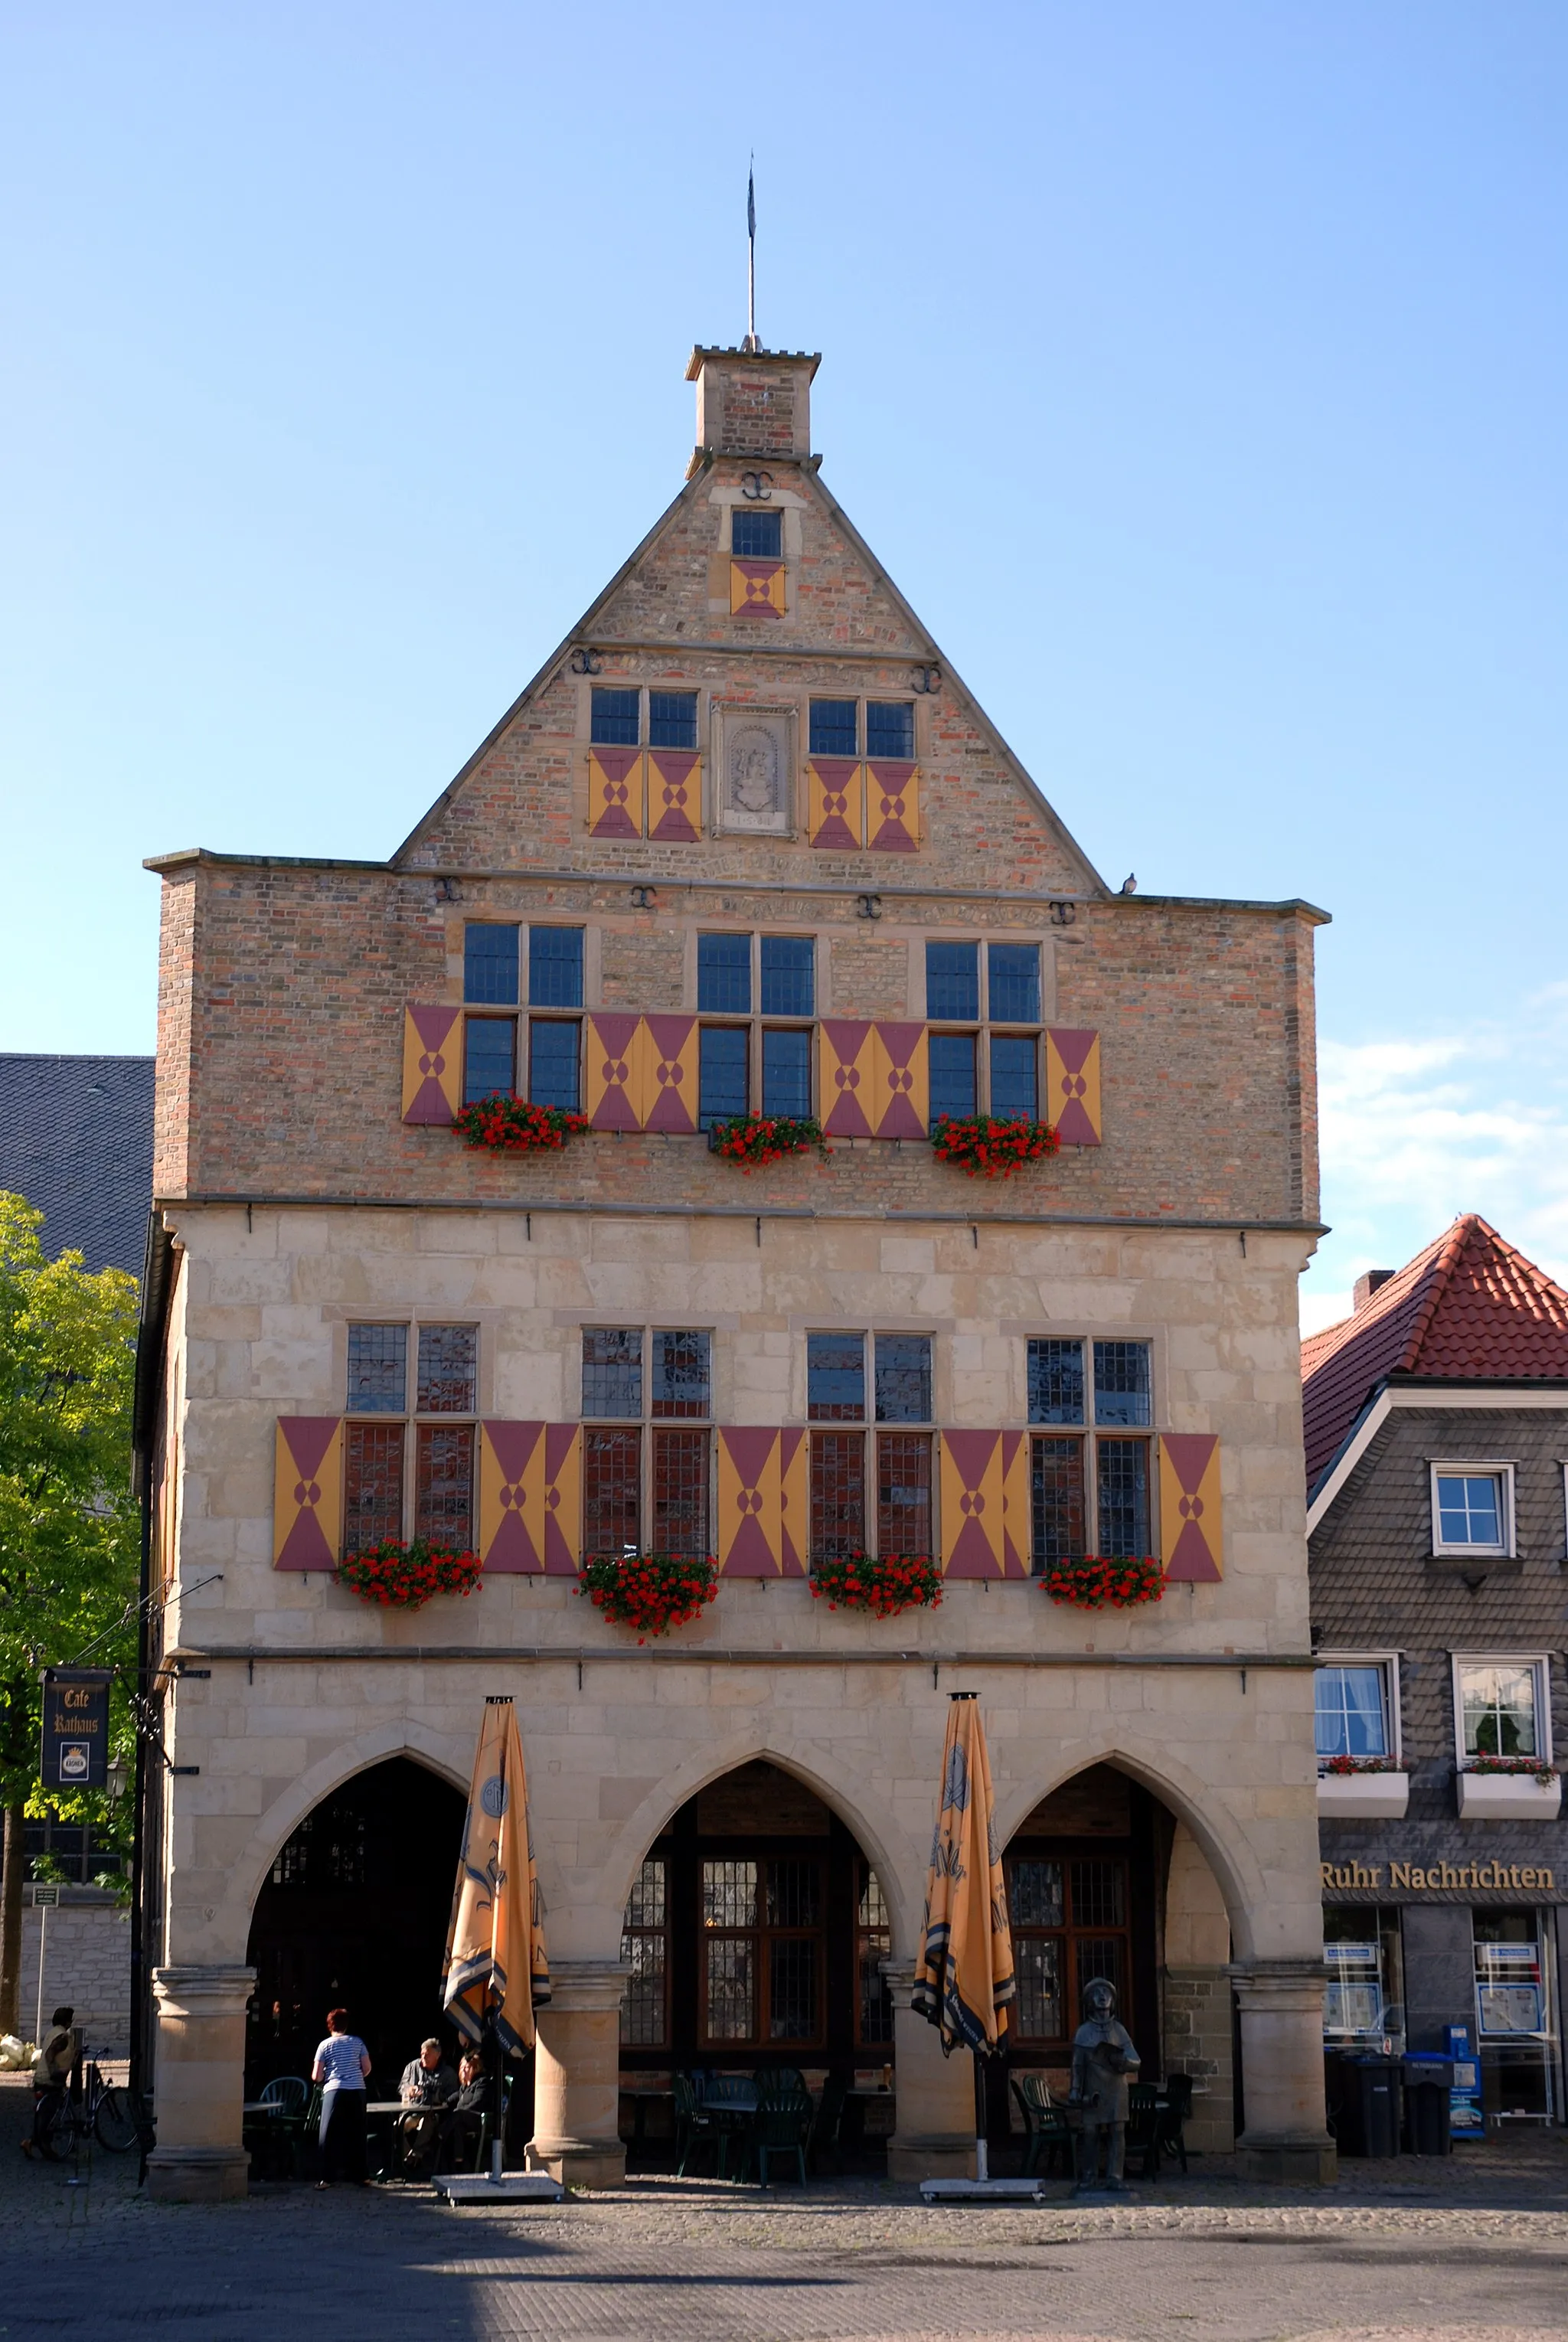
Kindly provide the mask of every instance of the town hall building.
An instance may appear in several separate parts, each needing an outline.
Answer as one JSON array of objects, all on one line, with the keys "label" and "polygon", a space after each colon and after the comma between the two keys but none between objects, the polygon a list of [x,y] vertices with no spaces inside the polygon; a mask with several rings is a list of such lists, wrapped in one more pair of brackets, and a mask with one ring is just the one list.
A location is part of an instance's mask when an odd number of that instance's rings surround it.
[{"label": "town hall building", "polygon": [[[151,863],[163,886],[155,1207],[139,1395],[162,1749],[145,1761],[142,1932],[159,2194],[222,2197],[245,2189],[242,2103],[309,2057],[329,2005],[347,2004],[385,2090],[432,2025],[464,1804],[484,1697],[516,1700],[553,1980],[534,2065],[529,2158],[589,2186],[618,2177],[637,2096],[696,2066],[859,2076],[884,2101],[895,2177],[964,2169],[974,2134],[970,2071],[908,2007],[949,1693],[980,1696],[1006,1855],[1019,1987],[1008,2057],[1060,2076],[1088,1981],[1111,1977],[1149,2078],[1192,2077],[1193,2138],[1274,2178],[1324,2177],[1323,1953],[1296,1296],[1317,1229],[1312,906],[1111,892],[824,485],[809,428],[814,355],[707,347],[693,353],[698,440],[680,493],[390,859],[174,852]],[[583,1560],[643,1553],[714,1557],[717,1597],[668,1634],[642,1640],[582,1598]],[[482,1556],[478,1588],[410,1610],[369,1604],[334,1575],[345,1554],[419,1536]],[[813,1565],[851,1552],[936,1557],[942,1601],[885,1618],[813,1598]],[[1061,1146],[1004,1176],[971,1176],[932,1146],[938,1117],[1047,1122]],[[586,1118],[561,1147],[511,1154],[468,1144],[457,1117],[496,1093]],[[1122,1609],[1053,1600],[1043,1573],[1089,1556],[1161,1560],[1160,1598]],[[747,1114],[819,1122],[827,1147],[744,1168],[708,1137]]]}]

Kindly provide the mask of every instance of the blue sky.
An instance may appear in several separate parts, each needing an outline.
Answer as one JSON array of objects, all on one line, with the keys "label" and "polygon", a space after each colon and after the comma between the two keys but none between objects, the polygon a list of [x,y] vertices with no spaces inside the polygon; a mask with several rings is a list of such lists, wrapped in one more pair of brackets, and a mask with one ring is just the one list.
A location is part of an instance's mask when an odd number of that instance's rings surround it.
[{"label": "blue sky", "polygon": [[688,348],[743,330],[744,169],[757,150],[760,332],[769,344],[822,349],[814,421],[827,478],[1104,875],[1157,890],[1312,898],[1334,913],[1320,947],[1327,1242],[1307,1281],[1308,1322],[1331,1316],[1360,1266],[1401,1262],[1461,1209],[1481,1209],[1556,1274],[1568,1276],[1568,967],[1563,966],[1565,188],[1568,15],[1534,0],[992,6],[796,5],[788,12],[479,5],[13,4],[0,26],[0,185],[13,230],[5,294],[13,355],[0,385],[8,558],[0,575],[0,763],[12,850],[0,1047],[134,1050],[152,1046],[156,889],[140,857],[180,845],[380,856],[402,837],[677,487],[693,436]]}]

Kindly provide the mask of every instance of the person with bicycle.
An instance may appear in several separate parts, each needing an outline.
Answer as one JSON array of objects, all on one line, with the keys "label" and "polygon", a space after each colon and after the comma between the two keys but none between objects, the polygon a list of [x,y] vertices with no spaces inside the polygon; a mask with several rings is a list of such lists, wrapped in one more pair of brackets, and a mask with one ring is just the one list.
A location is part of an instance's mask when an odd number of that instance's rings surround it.
[{"label": "person with bicycle", "polygon": [[61,2006],[53,2012],[50,2031],[35,2054],[33,2068],[35,2099],[31,2137],[22,2142],[23,2152],[31,2158],[55,2129],[70,2075],[78,2057],[78,2043],[74,2024],[75,2013],[73,2006]]}]

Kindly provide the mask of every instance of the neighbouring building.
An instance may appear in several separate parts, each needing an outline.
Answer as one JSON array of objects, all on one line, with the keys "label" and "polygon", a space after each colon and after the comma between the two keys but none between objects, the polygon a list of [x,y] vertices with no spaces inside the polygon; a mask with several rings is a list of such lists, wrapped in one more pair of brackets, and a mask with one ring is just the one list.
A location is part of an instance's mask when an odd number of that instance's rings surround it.
[{"label": "neighbouring building", "polygon": [[[115,1266],[140,1277],[146,1248],[152,1188],[155,1059],[149,1056],[96,1056],[0,1053],[0,1190],[19,1194],[45,1215],[41,1240],[50,1256],[78,1249],[89,1272]],[[94,1882],[120,1867],[115,1849],[90,1827],[47,1816],[28,1820],[25,1837],[30,1867],[45,1857],[59,1893],[46,1921],[30,1884],[24,1887],[21,2022],[26,2033],[61,2000],[73,2003],[90,2047],[100,2055],[122,2057],[130,2044],[131,1987],[129,1917],[115,1893]]]},{"label": "neighbouring building", "polygon": [[[164,884],[156,1197],[143,1396],[165,1768],[152,1768],[145,1821],[161,2191],[222,2195],[244,2187],[244,2084],[302,2067],[331,1999],[348,2001],[385,2075],[430,2026],[465,1788],[484,1696],[517,1698],[554,1977],[534,2070],[533,2159],[590,2183],[623,2168],[623,2096],[684,2066],[789,2064],[891,2078],[894,2173],[961,2169],[973,2131],[970,2073],[908,2009],[948,1692],[982,1695],[1008,1857],[1021,1984],[1012,2057],[1060,2073],[1087,1980],[1114,1978],[1149,2074],[1193,2074],[1198,2143],[1230,2147],[1240,2041],[1248,2168],[1295,2178],[1330,2168],[1320,2057],[1322,1975],[1296,1286],[1317,1230],[1311,906],[1111,893],[824,487],[808,427],[814,356],[696,350],[697,445],[681,493],[390,860],[172,853],[151,864]],[[698,1620],[643,1644],[579,1597],[579,1557],[644,1550],[716,1556],[719,1595]],[[343,1553],[416,1532],[476,1547],[481,1590],[411,1614],[366,1606],[333,1576]],[[942,1606],[883,1620],[813,1600],[809,1562],[855,1548],[941,1556]],[[932,1151],[934,1116],[1046,1118],[1063,1151],[1005,1179],[971,1178]],[[1038,1570],[1092,1553],[1164,1557],[1164,1599],[1124,1611],[1054,1605]],[[454,1117],[497,1090],[588,1116],[564,1150],[510,1156],[464,1144]],[[833,1148],[744,1171],[709,1148],[708,1130],[749,1110],[821,1120]]]},{"label": "neighbouring building", "polygon": [[1479,2045],[1483,2111],[1488,2123],[1563,2119],[1562,1989],[1568,1927],[1568,1867],[1557,1756],[1568,1718],[1563,1646],[1568,1541],[1568,1295],[1473,1215],[1396,1273],[1372,1272],[1356,1286],[1354,1315],[1303,1345],[1325,1947],[1329,1971],[1323,2036],[1331,2047],[1390,2039],[1416,2050],[1443,2051],[1450,2027],[1466,2026]]}]

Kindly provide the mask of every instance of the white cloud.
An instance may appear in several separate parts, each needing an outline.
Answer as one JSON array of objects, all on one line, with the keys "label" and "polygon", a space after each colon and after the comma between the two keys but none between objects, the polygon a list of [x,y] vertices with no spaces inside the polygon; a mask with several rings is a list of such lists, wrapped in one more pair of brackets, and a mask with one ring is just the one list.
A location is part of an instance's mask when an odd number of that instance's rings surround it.
[{"label": "white cloud", "polygon": [[1368,1266],[1398,1267],[1435,1237],[1460,1212],[1479,1212],[1549,1274],[1568,1284],[1568,984],[1556,984],[1526,999],[1511,1026],[1480,1022],[1443,1036],[1345,1043],[1324,1037],[1319,1050],[1323,1212],[1333,1231],[1322,1246],[1303,1286],[1303,1327],[1312,1331],[1348,1313],[1353,1279]]}]

